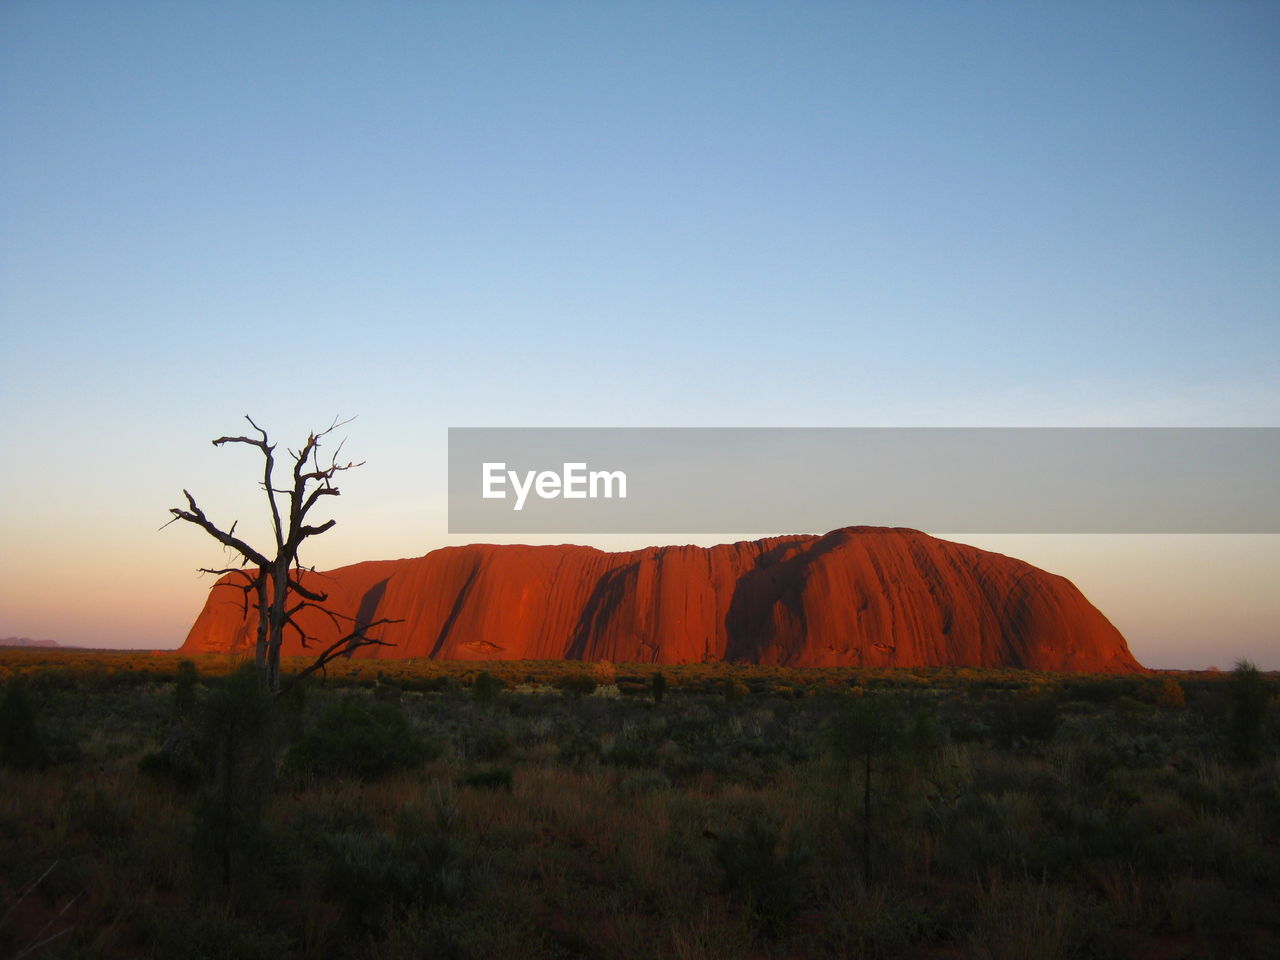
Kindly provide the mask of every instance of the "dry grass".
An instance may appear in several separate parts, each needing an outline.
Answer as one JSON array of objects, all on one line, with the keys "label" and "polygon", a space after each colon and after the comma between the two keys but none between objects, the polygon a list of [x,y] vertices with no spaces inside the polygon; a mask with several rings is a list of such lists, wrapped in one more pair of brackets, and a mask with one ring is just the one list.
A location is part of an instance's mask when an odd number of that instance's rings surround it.
[{"label": "dry grass", "polygon": [[[1273,754],[1247,770],[1227,762],[1218,739],[1220,678],[1182,678],[1185,706],[1142,700],[1144,678],[1063,678],[969,671],[822,673],[722,666],[662,667],[672,689],[658,706],[641,683],[651,668],[609,664],[617,696],[573,697],[554,690],[555,679],[584,665],[488,664],[505,689],[495,702],[480,702],[466,689],[476,665],[358,663],[309,692],[304,728],[339,697],[389,701],[441,748],[435,760],[367,783],[349,779],[280,784],[265,811],[259,854],[228,896],[193,844],[198,796],[138,771],[170,730],[174,658],[20,651],[0,654],[4,669],[29,675],[57,756],[44,771],[0,770],[0,953],[9,956],[66,927],[36,955],[51,957],[610,957],[1037,957],[1138,956],[1176,942],[1191,955],[1259,955],[1278,939],[1269,896],[1280,882],[1276,861],[1279,766]],[[925,702],[939,730],[923,751],[901,745],[872,759],[871,836],[864,837],[862,764],[841,762],[823,733],[852,697],[906,710]],[[1062,712],[1058,727],[1028,737],[1002,730],[1010,704],[1043,702],[1048,697]],[[226,657],[200,661],[204,700],[232,662]],[[21,902],[21,891],[53,863],[54,867]],[[726,696],[726,676],[744,688]],[[873,870],[861,869],[865,841]]]}]

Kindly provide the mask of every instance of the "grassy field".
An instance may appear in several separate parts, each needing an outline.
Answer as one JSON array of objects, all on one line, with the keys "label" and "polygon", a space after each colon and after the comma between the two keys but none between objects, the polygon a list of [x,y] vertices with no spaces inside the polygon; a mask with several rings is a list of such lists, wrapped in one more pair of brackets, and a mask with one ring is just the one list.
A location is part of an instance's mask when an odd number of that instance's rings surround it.
[{"label": "grassy field", "polygon": [[702,665],[654,666],[565,663],[349,662],[273,701],[231,659],[17,649],[0,651],[0,956],[217,958],[294,957],[620,958],[807,957],[1143,958],[1280,956],[1280,771],[1274,677],[1251,671],[1106,677],[958,669],[806,670]]}]

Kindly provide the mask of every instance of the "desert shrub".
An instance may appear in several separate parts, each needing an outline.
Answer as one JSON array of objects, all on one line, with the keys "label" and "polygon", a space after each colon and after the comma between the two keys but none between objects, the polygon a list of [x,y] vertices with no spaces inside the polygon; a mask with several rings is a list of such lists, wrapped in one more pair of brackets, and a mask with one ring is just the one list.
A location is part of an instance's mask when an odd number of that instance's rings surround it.
[{"label": "desert shrub", "polygon": [[1108,796],[1127,806],[1132,806],[1157,793],[1171,793],[1178,792],[1184,778],[1172,769],[1129,768],[1121,767],[1112,771],[1103,785],[1107,792]]},{"label": "desert shrub", "polygon": [[295,743],[305,732],[306,707],[310,682],[305,679],[288,683],[277,698],[282,732],[287,743]]},{"label": "desert shrub", "polygon": [[959,797],[950,808],[940,812],[942,816],[937,824],[940,834],[939,862],[945,871],[958,878],[978,876],[1000,865],[1014,866],[1020,870],[1025,866],[1027,837],[1016,828],[1016,815],[1025,805],[1025,799],[1015,794],[968,793]]},{"label": "desert shrub", "polygon": [[1244,765],[1256,764],[1261,756],[1266,717],[1272,694],[1268,682],[1250,661],[1242,660],[1237,663],[1230,681],[1230,696],[1228,734],[1229,753],[1234,762]]},{"label": "desert shrub", "polygon": [[628,797],[634,797],[657,791],[671,789],[671,781],[666,775],[659,771],[638,771],[622,778],[617,785],[617,790],[620,795]]},{"label": "desert shrub", "polygon": [[1196,866],[1206,853],[1208,836],[1202,821],[1191,808],[1177,797],[1162,793],[1156,793],[1131,806],[1119,820],[1118,846],[1136,862],[1154,871],[1165,870],[1181,866]]},{"label": "desert shrub", "polygon": [[399,814],[394,835],[373,831],[346,832],[329,835],[325,841],[326,885],[329,893],[339,899],[349,925],[381,936],[408,911],[457,902],[465,891],[465,876],[461,855],[453,837],[451,806],[438,804],[433,818],[412,806]]},{"label": "desert shrub", "polygon": [[590,734],[578,731],[574,731],[560,743],[557,754],[559,761],[572,766],[580,766],[587,762],[598,761],[603,756],[603,750],[598,738]]},{"label": "desert shrub", "polygon": [[622,697],[636,697],[641,696],[651,691],[651,683],[641,678],[620,675],[614,683]]},{"label": "desert shrub", "polygon": [[[856,844],[864,879],[870,879],[874,869],[884,865],[883,853],[891,840],[885,818],[892,812],[896,816],[902,813],[901,790],[906,762],[910,757],[907,735],[910,726],[899,703],[889,694],[869,694],[862,697],[845,699],[825,730],[825,744],[828,756],[828,767],[833,777],[833,797],[834,813],[841,831],[851,845]],[[923,744],[928,735],[922,726],[918,734]]]},{"label": "desert shrub", "polygon": [[658,752],[664,738],[664,731],[655,727],[633,726],[625,729],[615,740],[607,754],[608,762],[616,765],[634,767],[652,767],[658,765],[659,757]]},{"label": "desert shrub", "polygon": [[140,759],[138,765],[139,772],[154,779],[166,781],[182,790],[193,790],[201,781],[203,774],[202,760],[199,755],[195,732],[188,725],[179,723],[174,725],[169,731],[164,742],[159,750],[146,753]]},{"label": "desert shrub", "polygon": [[3,695],[0,699],[0,765],[21,769],[41,769],[49,764],[49,752],[37,720],[36,707],[26,679],[22,674],[14,674],[5,685]]},{"label": "desert shrub", "polygon": [[1102,782],[1118,767],[1122,766],[1122,761],[1117,751],[1110,742],[1099,736],[1095,739],[1081,741],[1075,750],[1076,764],[1073,772],[1075,780],[1082,786],[1087,786]]},{"label": "desert shrub", "polygon": [[923,902],[884,888],[877,888],[862,896],[849,896],[846,890],[841,889],[831,905],[830,919],[822,933],[820,956],[856,957],[860,960],[895,960],[916,955],[912,947],[923,941],[949,940],[957,923],[954,917],[946,915],[946,903]]},{"label": "desert shrub", "polygon": [[347,697],[331,705],[312,729],[290,748],[285,760],[285,769],[292,778],[319,779],[342,777],[370,780],[398,771],[415,767],[438,755],[439,748],[415,735],[399,705],[381,702],[367,704],[355,697]]},{"label": "desert shrub", "polygon": [[1108,738],[1108,742],[1121,764],[1134,768],[1146,767],[1151,768],[1162,766],[1167,762],[1169,750],[1169,741],[1158,733],[1150,732],[1127,734],[1113,731]]},{"label": "desert shrub", "polygon": [[935,711],[941,726],[950,740],[959,743],[978,743],[990,741],[992,735],[991,726],[984,711],[956,697],[951,697],[939,704]]},{"label": "desert shrub", "polygon": [[827,746],[837,760],[849,767],[857,761],[869,762],[867,758],[888,757],[898,750],[902,744],[904,724],[898,707],[886,697],[877,695],[850,699],[844,702],[832,718],[825,732]]},{"label": "desert shrub", "polygon": [[331,834],[355,832],[370,832],[376,829],[376,817],[365,801],[365,792],[352,793],[339,787],[319,794],[315,799],[299,808],[295,816],[295,828],[304,834],[317,838]]},{"label": "desert shrub", "polygon": [[996,703],[989,717],[992,740],[998,745],[1007,748],[1023,742],[1045,742],[1053,739],[1059,727],[1060,713],[1057,701],[1048,696],[1038,696],[1026,699],[1015,699]]},{"label": "desert shrub", "polygon": [[1167,677],[1162,681],[1159,693],[1156,698],[1157,705],[1168,708],[1180,708],[1186,705],[1185,693],[1181,684],[1175,678]]},{"label": "desert shrub", "polygon": [[972,760],[972,782],[968,785],[971,790],[993,794],[1010,793],[1023,793],[1039,797],[1051,797],[1061,794],[1065,787],[1061,779],[1053,771],[1036,764],[1021,762],[1007,754],[991,752],[980,754]]},{"label": "desert shrub", "polygon": [[66,800],[66,816],[72,825],[88,834],[100,849],[127,837],[132,833],[134,812],[132,807],[125,799],[115,796],[99,787],[88,789],[75,789]]},{"label": "desert shrub", "polygon": [[290,953],[290,938],[287,931],[257,924],[246,918],[234,916],[223,910],[161,905],[138,911],[138,921],[135,927],[148,956],[163,957],[167,960],[275,960]]},{"label": "desert shrub", "polygon": [[194,713],[196,705],[196,691],[199,678],[198,669],[193,661],[184,658],[177,666],[174,685],[172,706],[174,719],[180,721],[190,718]]},{"label": "desert shrub", "polygon": [[653,675],[651,683],[651,691],[655,704],[662,704],[667,688],[667,681],[665,676],[660,670]]},{"label": "desert shrub", "polygon": [[140,758],[138,764],[138,772],[143,775],[158,780],[168,778],[168,765],[161,751],[149,751]]},{"label": "desert shrub", "polygon": [[1042,883],[993,881],[981,887],[976,905],[970,942],[971,955],[984,960],[1020,960],[1032,956],[1048,960],[1110,953],[1100,941],[1108,919],[1101,909],[1069,888]]},{"label": "desert shrub", "polygon": [[483,761],[495,761],[504,759],[511,754],[513,747],[512,740],[503,730],[493,727],[479,729],[469,740],[467,752],[470,757]]},{"label": "desert shrub", "polygon": [[502,682],[487,671],[482,671],[474,679],[472,686],[472,694],[475,700],[480,703],[492,703],[496,701],[502,689]]},{"label": "desert shrub", "polygon": [[1125,688],[1113,678],[1091,677],[1081,677],[1070,680],[1065,686],[1064,693],[1068,698],[1097,704],[1113,702],[1125,693]]},{"label": "desert shrub", "polygon": [[506,766],[489,766],[480,768],[464,776],[460,781],[461,785],[477,789],[513,791],[513,776],[511,768]]},{"label": "desert shrub", "polygon": [[556,679],[554,686],[563,692],[572,696],[589,696],[594,692],[597,686],[597,682],[591,675],[584,673],[570,673]]},{"label": "desert shrub", "polygon": [[457,677],[451,674],[442,673],[423,680],[418,685],[419,689],[426,691],[441,693],[453,693],[460,690],[461,685]]},{"label": "desert shrub", "polygon": [[902,735],[902,748],[915,762],[921,762],[938,748],[944,740],[944,731],[933,706],[924,702],[913,700],[906,712]]},{"label": "desert shrub", "polygon": [[[1189,874],[1173,877],[1157,889],[1157,901],[1161,914],[1161,924],[1176,934],[1194,934],[1211,937],[1221,942],[1239,932],[1241,899],[1230,891],[1219,877],[1196,877]],[[1245,951],[1224,951],[1221,955],[1247,956]]]},{"label": "desert shrub", "polygon": [[412,897],[416,878],[412,865],[398,858],[394,839],[386,834],[374,831],[333,834],[326,839],[328,892],[342,902],[346,917],[352,925],[367,928],[377,927],[384,912],[391,911]]},{"label": "desert shrub", "polygon": [[778,822],[764,815],[751,816],[738,830],[718,836],[715,841],[714,856],[722,871],[725,890],[746,905],[757,918],[762,932],[775,936],[785,923],[793,918],[804,902],[804,871],[811,858],[807,850],[793,838],[784,838]]},{"label": "desert shrub", "polygon": [[276,717],[272,698],[251,663],[224,678],[203,707],[197,750],[204,763],[203,788],[198,799],[195,814],[194,847],[198,860],[214,866],[228,895],[232,893],[233,881],[244,871],[255,865],[261,839],[263,811],[275,785]]}]

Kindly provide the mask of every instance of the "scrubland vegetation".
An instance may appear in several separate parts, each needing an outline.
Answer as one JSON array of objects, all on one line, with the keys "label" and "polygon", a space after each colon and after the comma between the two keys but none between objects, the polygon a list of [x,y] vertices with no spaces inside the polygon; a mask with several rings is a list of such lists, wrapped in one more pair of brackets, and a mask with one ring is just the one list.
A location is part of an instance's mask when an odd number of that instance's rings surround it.
[{"label": "scrubland vegetation", "polygon": [[1230,673],[1102,677],[971,670],[794,670],[716,665],[666,667],[563,663],[347,662],[275,699],[230,659],[16,650],[0,653],[0,956],[220,958],[828,957],[1139,958],[1276,956],[1280,950],[1280,781],[1275,678],[1243,666]]}]

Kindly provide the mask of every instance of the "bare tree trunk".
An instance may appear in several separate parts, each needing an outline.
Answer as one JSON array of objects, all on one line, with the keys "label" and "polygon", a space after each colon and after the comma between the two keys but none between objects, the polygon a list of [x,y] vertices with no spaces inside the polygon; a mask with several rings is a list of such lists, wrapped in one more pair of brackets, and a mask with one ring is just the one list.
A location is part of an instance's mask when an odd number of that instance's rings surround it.
[{"label": "bare tree trunk", "polygon": [[279,692],[279,668],[284,629],[288,616],[286,611],[288,596],[289,567],[287,563],[277,562],[272,572],[272,592],[270,610],[270,631],[268,647],[267,678],[268,688],[273,692]]},{"label": "bare tree trunk", "polygon": [[260,570],[256,583],[258,617],[257,632],[257,639],[255,651],[255,664],[259,677],[265,677],[267,673],[267,654],[269,643],[269,625],[266,618],[260,614],[268,608],[268,599],[266,579],[266,572]]}]

